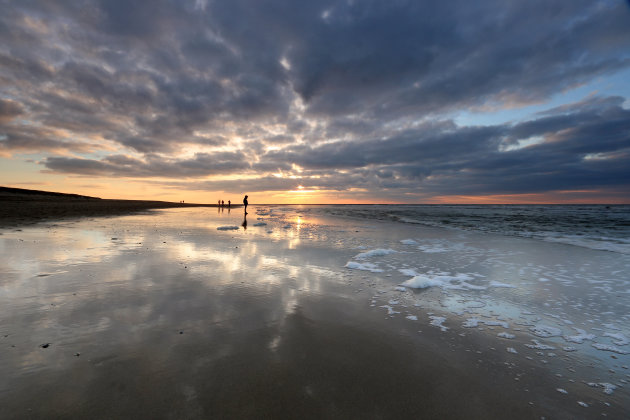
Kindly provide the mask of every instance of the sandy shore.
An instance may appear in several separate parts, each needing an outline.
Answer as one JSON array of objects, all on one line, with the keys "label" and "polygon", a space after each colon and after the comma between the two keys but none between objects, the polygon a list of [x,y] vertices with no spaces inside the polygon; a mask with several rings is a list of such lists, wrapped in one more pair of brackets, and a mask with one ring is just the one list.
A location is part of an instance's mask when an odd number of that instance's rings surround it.
[{"label": "sandy shore", "polygon": [[[104,199],[93,197],[28,190],[24,190],[0,187],[0,227],[16,226],[35,223],[45,220],[49,220],[69,218],[103,216],[129,213],[154,209],[195,207],[217,207],[217,204],[180,203],[160,201],[126,200]],[[233,204],[232,208],[240,207]]]},{"label": "sandy shore", "polygon": [[[559,264],[567,257],[552,244],[539,251],[528,242],[488,241],[443,230],[418,229],[406,226],[397,230],[392,224],[317,218],[304,209],[252,209],[247,217],[242,210],[181,208],[145,214],[45,222],[19,229],[3,229],[0,241],[4,256],[0,264],[0,419],[43,418],[253,418],[480,419],[601,418],[624,418],[630,399],[621,385],[611,395],[589,382],[623,384],[627,355],[605,353],[606,361],[579,351],[564,352],[559,344],[530,334],[537,314],[509,318],[515,309],[492,304],[527,299],[528,290],[500,287],[496,293],[484,289],[473,296],[454,296],[455,291],[397,289],[406,277],[395,271],[406,262],[442,269],[460,260],[476,271],[489,255],[505,275],[508,262],[517,270],[519,261]],[[453,253],[411,253],[411,246],[400,241],[409,238],[461,244]],[[555,349],[529,349],[532,337]],[[466,318],[479,317],[479,328],[464,328]],[[374,271],[345,268],[353,260]],[[462,313],[449,307],[453,302],[466,308]],[[498,332],[513,332],[514,338],[497,337]],[[500,255],[490,248],[501,242]],[[495,280],[488,271],[485,284]],[[534,289],[534,298],[545,290]]]}]

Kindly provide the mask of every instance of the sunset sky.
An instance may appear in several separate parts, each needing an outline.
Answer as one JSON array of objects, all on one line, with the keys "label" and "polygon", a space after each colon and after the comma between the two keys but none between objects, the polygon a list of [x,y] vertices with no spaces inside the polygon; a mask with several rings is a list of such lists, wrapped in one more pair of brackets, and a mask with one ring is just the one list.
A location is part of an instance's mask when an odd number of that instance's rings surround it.
[{"label": "sunset sky", "polygon": [[19,0],[0,0],[0,185],[117,198],[129,198],[195,202],[238,201],[247,193],[252,203],[588,203],[630,203],[630,7],[628,1],[614,0],[339,1],[295,0]]}]

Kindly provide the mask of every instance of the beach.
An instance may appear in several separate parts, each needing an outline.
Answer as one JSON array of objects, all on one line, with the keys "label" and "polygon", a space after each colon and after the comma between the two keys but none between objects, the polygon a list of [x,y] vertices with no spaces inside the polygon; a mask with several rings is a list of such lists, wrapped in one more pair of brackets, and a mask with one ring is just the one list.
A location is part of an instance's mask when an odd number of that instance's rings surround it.
[{"label": "beach", "polygon": [[248,216],[238,209],[202,207],[154,209],[135,214],[101,212],[70,218],[49,217],[1,225],[0,349],[0,418],[409,418],[524,419],[627,418],[630,411],[628,318],[630,255],[540,239],[348,216],[322,206],[250,206]]},{"label": "beach", "polygon": [[143,211],[162,208],[199,207],[217,207],[216,204],[179,203],[164,201],[103,199],[95,197],[14,188],[0,187],[0,227],[8,227],[36,223],[42,220],[53,219],[74,218],[84,216],[105,216]]}]

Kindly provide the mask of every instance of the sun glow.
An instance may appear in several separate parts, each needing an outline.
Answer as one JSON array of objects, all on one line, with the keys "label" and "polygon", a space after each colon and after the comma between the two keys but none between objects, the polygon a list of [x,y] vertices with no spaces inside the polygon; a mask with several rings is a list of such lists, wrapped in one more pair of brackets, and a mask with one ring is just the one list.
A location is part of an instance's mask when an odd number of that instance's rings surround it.
[{"label": "sun glow", "polygon": [[289,190],[288,192],[293,193],[312,193],[319,192],[316,190],[311,190],[307,189],[303,186],[298,184],[297,189],[293,190]]}]

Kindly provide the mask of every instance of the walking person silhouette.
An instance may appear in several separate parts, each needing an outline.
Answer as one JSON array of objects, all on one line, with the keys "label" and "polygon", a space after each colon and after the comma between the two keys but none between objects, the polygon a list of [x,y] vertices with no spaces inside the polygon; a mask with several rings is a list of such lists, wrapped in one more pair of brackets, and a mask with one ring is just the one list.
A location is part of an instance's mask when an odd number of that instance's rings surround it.
[{"label": "walking person silhouette", "polygon": [[245,214],[249,214],[247,213],[248,199],[247,201],[248,197],[246,194],[243,200],[244,208],[244,209]]}]

